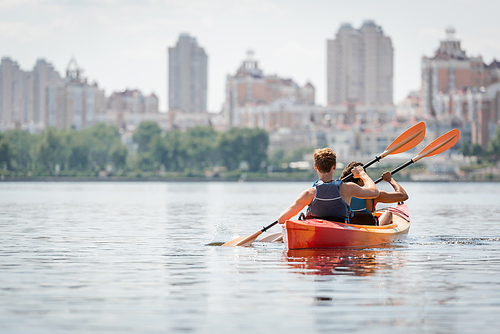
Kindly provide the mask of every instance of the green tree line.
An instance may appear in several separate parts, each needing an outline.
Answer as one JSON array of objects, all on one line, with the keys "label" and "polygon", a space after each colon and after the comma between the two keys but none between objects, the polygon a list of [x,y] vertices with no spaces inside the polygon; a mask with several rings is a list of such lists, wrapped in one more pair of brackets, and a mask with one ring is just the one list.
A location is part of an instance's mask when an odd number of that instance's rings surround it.
[{"label": "green tree line", "polygon": [[122,142],[118,128],[100,123],[82,130],[59,130],[50,128],[38,134],[33,134],[23,130],[10,130],[0,134],[0,172],[15,173],[22,175],[43,175],[80,176],[97,175],[99,171],[106,171],[117,175],[129,173],[164,171],[198,175],[208,168],[223,167],[226,171],[241,170],[252,172],[263,170],[266,166],[269,138],[267,132],[259,129],[242,129],[234,128],[227,132],[219,132],[210,127],[196,127],[183,132],[178,130],[162,131],[156,122],[145,121],[141,123],[133,134],[130,148]]},{"label": "green tree line", "polygon": [[[210,126],[191,128],[184,132],[179,130],[165,131],[161,130],[156,122],[145,121],[140,124],[133,134],[131,142],[127,145],[122,142],[122,136],[117,127],[100,123],[82,130],[60,130],[49,128],[38,134],[18,129],[0,133],[0,174],[30,175],[37,176],[93,176],[104,170],[114,175],[125,175],[154,174],[162,171],[179,175],[202,175],[208,169],[239,173],[243,171],[254,172],[266,171],[269,165],[274,172],[291,172],[288,162],[302,160],[304,154],[312,154],[314,148],[299,148],[287,151],[280,149],[268,153],[269,136],[265,131],[258,129],[246,129],[234,128],[226,132],[216,131]],[[482,161],[496,162],[500,160],[500,126],[490,142],[487,150],[483,151],[479,145],[462,144],[461,151],[464,155],[474,155],[480,157]]]},{"label": "green tree line", "polygon": [[109,165],[119,169],[124,167],[128,152],[126,146],[121,142],[119,132],[116,127],[99,124],[79,131],[74,129],[66,130],[57,130],[53,128],[49,128],[39,134],[33,134],[24,130],[10,130],[0,134],[0,169],[24,173],[28,172],[32,175],[76,175],[80,174],[87,175],[106,169]]},{"label": "green tree line", "polygon": [[240,169],[256,172],[263,169],[266,165],[269,140],[268,134],[264,130],[256,129],[234,128],[227,132],[218,132],[209,126],[191,128],[184,132],[178,130],[162,131],[155,122],[146,121],[141,123],[133,135],[133,140],[137,145],[137,157],[136,161],[140,170],[153,171],[160,169],[172,172],[191,172],[195,174],[208,168],[222,166],[229,171]]}]

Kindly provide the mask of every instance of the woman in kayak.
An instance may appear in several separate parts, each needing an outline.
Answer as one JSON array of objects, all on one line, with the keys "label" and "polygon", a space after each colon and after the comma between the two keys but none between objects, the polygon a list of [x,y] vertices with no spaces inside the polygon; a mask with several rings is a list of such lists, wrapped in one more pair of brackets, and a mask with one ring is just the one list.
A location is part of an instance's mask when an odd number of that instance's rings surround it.
[{"label": "woman in kayak", "polygon": [[[368,225],[376,225],[381,226],[390,224],[392,221],[392,213],[388,211],[384,212],[379,218],[373,215],[377,203],[393,203],[406,201],[409,198],[405,190],[392,178],[392,174],[388,171],[382,174],[382,179],[393,186],[394,192],[388,192],[383,190],[379,190],[379,195],[375,198],[367,199],[352,197],[350,206],[355,215],[351,218],[351,222],[355,224]],[[350,174],[353,169],[364,165],[359,162],[351,162],[344,169],[340,178],[342,179]],[[362,187],[365,181],[355,176],[350,182],[354,182]]]},{"label": "woman in kayak", "polygon": [[309,188],[302,192],[290,206],[280,214],[278,221],[281,225],[300,212],[305,206],[309,206],[307,218],[319,218],[342,222],[349,221],[351,197],[367,199],[374,198],[380,194],[375,184],[365,172],[363,168],[359,166],[352,168],[352,174],[357,178],[363,180],[363,186],[353,183],[344,183],[339,180],[333,181],[333,176],[336,166],[336,154],[329,148],[315,150],[314,157],[314,166],[318,174],[318,180]]}]

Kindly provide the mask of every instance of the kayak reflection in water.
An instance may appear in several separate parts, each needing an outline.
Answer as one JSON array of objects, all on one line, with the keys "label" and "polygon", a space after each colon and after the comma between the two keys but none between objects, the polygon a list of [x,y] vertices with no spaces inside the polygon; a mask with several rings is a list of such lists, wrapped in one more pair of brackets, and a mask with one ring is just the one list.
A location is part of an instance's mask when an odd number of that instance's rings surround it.
[{"label": "kayak reflection in water", "polygon": [[352,168],[353,177],[363,180],[363,186],[353,183],[345,183],[339,180],[333,181],[333,174],[336,168],[336,155],[330,148],[316,149],[314,155],[314,166],[318,174],[318,179],[311,188],[309,188],[302,192],[290,206],[279,215],[278,222],[283,224],[301,211],[305,206],[309,206],[308,213],[306,218],[318,218],[340,222],[348,222],[350,214],[349,206],[353,197],[364,199],[368,199],[375,198],[379,195],[379,191],[373,181],[365,172],[363,167],[357,166]]},{"label": "kayak reflection in water", "polygon": [[299,249],[295,250],[287,250],[284,254],[283,258],[291,268],[301,270],[296,272],[306,275],[344,275],[367,276],[373,275],[377,269],[390,267],[387,263],[381,262],[377,260],[377,255],[383,255],[387,253],[386,251],[343,249]]},{"label": "kayak reflection in water", "polygon": [[[367,225],[376,225],[381,226],[390,224],[392,221],[392,213],[388,211],[383,213],[379,218],[373,215],[377,203],[393,203],[406,201],[409,197],[403,187],[396,182],[392,177],[391,173],[388,171],[382,174],[382,179],[393,186],[394,192],[388,192],[383,190],[379,190],[379,195],[371,199],[352,197],[350,206],[355,215],[350,220],[352,224]],[[351,162],[346,166],[341,175],[341,179],[349,175],[353,169],[363,165],[361,162]],[[364,180],[355,176],[349,181],[364,186]]]}]

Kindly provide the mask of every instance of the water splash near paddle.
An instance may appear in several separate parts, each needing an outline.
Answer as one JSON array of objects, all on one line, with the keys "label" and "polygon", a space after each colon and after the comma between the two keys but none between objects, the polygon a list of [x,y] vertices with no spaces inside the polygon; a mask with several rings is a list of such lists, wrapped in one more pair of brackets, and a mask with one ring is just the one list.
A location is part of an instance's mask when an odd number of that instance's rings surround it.
[{"label": "water splash near paddle", "polygon": [[208,244],[205,245],[210,246],[220,246],[222,245],[228,240],[234,239],[239,237],[240,236],[233,231],[232,231],[230,227],[228,226],[226,221],[218,222],[215,226],[215,234],[211,240]]}]

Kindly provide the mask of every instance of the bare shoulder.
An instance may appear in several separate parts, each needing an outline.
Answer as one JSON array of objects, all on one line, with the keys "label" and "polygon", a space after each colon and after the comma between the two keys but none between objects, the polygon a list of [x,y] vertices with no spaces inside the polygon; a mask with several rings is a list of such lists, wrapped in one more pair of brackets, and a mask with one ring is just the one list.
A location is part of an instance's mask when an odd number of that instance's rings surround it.
[{"label": "bare shoulder", "polygon": [[298,201],[305,202],[308,204],[314,199],[314,196],[316,196],[316,188],[314,187],[304,190],[299,196]]},{"label": "bare shoulder", "polygon": [[360,188],[357,184],[350,182],[346,183],[342,183],[339,188],[339,190],[343,193],[351,195],[353,191],[356,191],[356,189]]},{"label": "bare shoulder", "polygon": [[379,193],[378,188],[372,189],[366,187],[362,187],[354,183],[343,183],[340,188],[340,192],[343,197],[355,197],[367,199],[378,197]]},{"label": "bare shoulder", "polygon": [[309,200],[309,202],[313,200],[316,194],[316,188],[314,187],[312,187],[305,190],[301,193],[299,197],[304,199],[305,200]]}]

